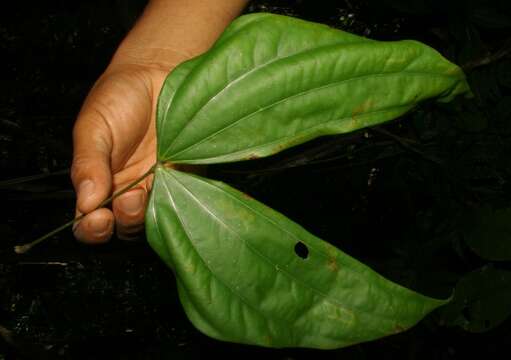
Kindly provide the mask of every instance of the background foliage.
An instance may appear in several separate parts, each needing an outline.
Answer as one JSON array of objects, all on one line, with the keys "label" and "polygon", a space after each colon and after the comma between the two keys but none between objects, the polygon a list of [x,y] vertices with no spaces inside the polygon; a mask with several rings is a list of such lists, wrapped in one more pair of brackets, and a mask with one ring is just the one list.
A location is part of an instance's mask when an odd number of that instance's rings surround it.
[{"label": "background foliage", "polygon": [[73,359],[124,358],[151,359],[172,356],[188,358],[217,354],[221,356],[264,356],[277,359],[309,357],[359,359],[373,358],[456,359],[471,355],[495,356],[511,339],[510,303],[511,297],[511,156],[511,63],[510,52],[511,6],[508,1],[412,0],[315,2],[303,0],[253,1],[247,11],[270,11],[317,21],[379,40],[410,38],[422,40],[465,68],[476,96],[473,100],[460,100],[448,105],[426,104],[394,123],[352,135],[324,138],[264,160],[213,167],[211,175],[244,190],[393,280],[431,296],[444,297],[456,286],[456,301],[433,314],[410,332],[338,351],[270,350],[220,343],[202,336],[188,323],[179,305],[172,276],[144,241],[126,244],[116,240],[104,247],[90,248],[76,244],[69,232],[21,258],[13,255],[11,246],[34,238],[72,216],[73,194],[67,176],[58,175],[69,166],[71,154],[70,130],[85,94],[107,63],[116,46],[144,5],[144,1],[125,1],[51,2],[17,3],[0,15],[0,47],[3,55],[2,86],[0,90],[0,160],[2,180],[38,174],[54,175],[30,182],[0,182],[4,219],[0,224],[0,358]]}]

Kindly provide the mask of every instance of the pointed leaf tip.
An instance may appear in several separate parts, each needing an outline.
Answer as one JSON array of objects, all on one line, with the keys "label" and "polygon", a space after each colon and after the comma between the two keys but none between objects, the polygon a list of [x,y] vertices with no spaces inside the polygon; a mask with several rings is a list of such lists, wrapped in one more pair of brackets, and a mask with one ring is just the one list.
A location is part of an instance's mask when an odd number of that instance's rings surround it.
[{"label": "pointed leaf tip", "polygon": [[408,329],[434,309],[447,302],[430,298],[391,282],[333,246],[314,236],[284,216],[225,184],[161,167],[157,170],[147,213],[146,226],[149,242],[154,249],[175,272],[181,301],[188,316],[195,326],[209,336],[222,340],[263,346],[282,347],[338,348],[394,334]]}]

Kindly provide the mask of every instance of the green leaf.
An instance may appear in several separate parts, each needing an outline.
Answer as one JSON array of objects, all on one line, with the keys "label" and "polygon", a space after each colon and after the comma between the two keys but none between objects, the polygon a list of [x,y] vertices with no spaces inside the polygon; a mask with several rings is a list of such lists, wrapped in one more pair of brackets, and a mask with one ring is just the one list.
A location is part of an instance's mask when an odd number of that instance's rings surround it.
[{"label": "green leaf", "polygon": [[272,347],[288,347],[337,348],[394,334],[408,329],[430,312],[446,302],[427,297],[393,283],[331,245],[314,236],[282,215],[240,192],[222,183],[168,169],[160,165],[156,169],[155,178],[146,216],[146,229],[150,244],[159,255],[175,272],[181,302],[192,323],[205,334],[221,340]]},{"label": "green leaf", "polygon": [[221,340],[275,347],[337,348],[382,337],[408,329],[433,310],[448,301],[430,298],[391,282],[329,244],[317,238],[282,215],[222,183],[182,173],[168,167],[166,163],[208,164],[244,160],[270,155],[319,136],[349,132],[390,120],[408,111],[421,101],[432,98],[445,102],[460,94],[470,92],[461,69],[424,44],[413,41],[378,42],[310,22],[268,14],[254,14],[241,17],[232,23],[208,52],[177,67],[165,81],[157,107],[158,162],[146,218],[146,228],[150,244],[176,275],[181,302],[190,320],[204,333]]},{"label": "green leaf", "polygon": [[473,211],[467,216],[464,222],[464,238],[468,246],[477,254],[483,258],[495,261],[500,261],[511,260],[511,208],[498,209],[496,210],[489,207],[485,207]]},{"label": "green leaf", "polygon": [[289,17],[267,14],[253,14],[241,17],[230,26],[211,49],[201,57],[176,68],[165,83],[158,108],[158,160],[179,163],[204,164],[238,161],[267,156],[322,135],[346,133],[396,118],[413,108],[418,102],[431,98],[447,102],[455,95],[469,91],[463,72],[433,49],[416,41],[381,42],[371,40],[321,25]]},{"label": "green leaf", "polygon": [[457,284],[453,301],[439,312],[439,316],[441,317],[444,324],[452,326],[459,326],[467,331],[477,333],[489,331],[499,325],[511,315],[511,272],[497,269],[487,266],[469,273],[462,278]]}]

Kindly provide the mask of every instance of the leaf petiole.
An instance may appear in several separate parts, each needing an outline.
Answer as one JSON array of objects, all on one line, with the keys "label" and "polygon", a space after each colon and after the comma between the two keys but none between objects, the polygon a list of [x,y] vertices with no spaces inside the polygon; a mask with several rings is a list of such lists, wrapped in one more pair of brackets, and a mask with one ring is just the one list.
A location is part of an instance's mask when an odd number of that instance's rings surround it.
[{"label": "leaf petiole", "polygon": [[[62,225],[31,242],[23,245],[18,245],[14,247],[14,251],[18,254],[22,254],[30,250],[31,248],[63,230],[73,225],[84,218],[88,214],[83,214],[79,216]],[[119,196],[130,190],[148,176],[153,173],[158,163],[154,163],[148,171],[122,189],[114,193],[109,197],[100,203],[93,211],[94,211],[107,205]]]}]

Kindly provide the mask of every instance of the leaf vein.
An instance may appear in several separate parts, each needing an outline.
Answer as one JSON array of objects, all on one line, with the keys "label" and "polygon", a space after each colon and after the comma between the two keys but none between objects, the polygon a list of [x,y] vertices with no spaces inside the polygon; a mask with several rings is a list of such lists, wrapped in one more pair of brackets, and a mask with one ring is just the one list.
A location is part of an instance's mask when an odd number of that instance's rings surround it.
[{"label": "leaf vein", "polygon": [[[269,330],[270,319],[267,318],[265,314],[260,311],[253,305],[241,294],[234,289],[222,279],[211,270],[207,263],[202,257],[200,253],[193,243],[192,238],[188,230],[180,216],[175,203],[170,193],[170,190],[165,182],[163,182],[166,190],[167,194],[171,200],[172,206],[179,222],[182,228],[186,235],[190,240],[191,245],[198,257],[206,269],[208,269],[209,273],[226,288],[232,293],[237,295],[242,303],[246,305],[250,309],[261,316],[265,321]],[[168,172],[163,172],[167,176],[172,176],[175,182],[179,183],[187,192],[188,190],[177,179],[177,178]]]},{"label": "leaf vein", "polygon": [[[275,102],[251,112],[230,124],[209,135],[205,138],[196,143],[190,145],[171,155],[169,159],[173,159],[180,154],[197,146],[212,138],[216,137],[223,132],[243,121],[249,119],[259,113],[265,111],[291,99],[292,99],[307,95],[316,91],[319,91],[330,87],[334,87],[339,85],[348,83],[351,81],[356,81],[363,80],[370,77],[382,77],[399,75],[403,75],[403,71],[395,71],[395,72],[372,74],[367,74],[326,84],[324,85],[308,89],[285,97]],[[423,76],[453,77],[452,75],[423,72],[406,72],[405,75]],[[171,148],[169,145],[163,156],[167,156]],[[352,116],[347,116],[336,121],[342,121]],[[176,136],[173,143],[182,132],[181,130]],[[191,119],[188,124],[192,122]]]},{"label": "leaf vein", "polygon": [[[168,145],[167,149],[163,155],[166,156],[178,138],[189,126],[193,119],[212,101],[221,93],[226,89],[233,86],[234,84],[239,82],[248,76],[267,66],[269,66],[280,61],[291,59],[296,56],[310,53],[314,51],[345,44],[342,42],[336,42],[336,43],[310,48],[303,51],[299,51],[285,56],[278,56],[251,69],[243,73],[222,87],[194,112],[194,114],[190,116],[190,121],[186,122],[182,128],[177,132],[173,140]],[[371,40],[367,39],[366,41],[354,42],[348,44],[353,45],[366,42]]]},{"label": "leaf vein", "polygon": [[[292,280],[318,294],[325,300],[336,306],[353,311],[353,309],[348,307],[334,298],[333,298],[326,293],[302,281],[283,269],[282,267],[280,272],[288,277]],[[307,243],[302,239],[299,239],[293,234],[284,229],[267,217],[222,189],[212,184],[205,182],[205,183],[218,189],[251,211],[261,216],[274,226],[283,232],[286,233],[298,241],[302,241],[309,246],[311,245]],[[266,262],[273,266],[274,265],[270,259],[253,247],[238,233],[220,220],[218,221],[228,230],[245,243],[245,245]],[[207,206],[202,203],[190,190],[173,175],[172,175],[176,182],[180,184],[183,189],[188,193],[197,204],[216,219],[218,219]],[[362,309],[357,309],[357,311],[384,319],[392,320],[395,316],[390,316],[367,311]],[[350,269],[359,274],[356,270]],[[321,254],[317,249],[316,251]]]}]

